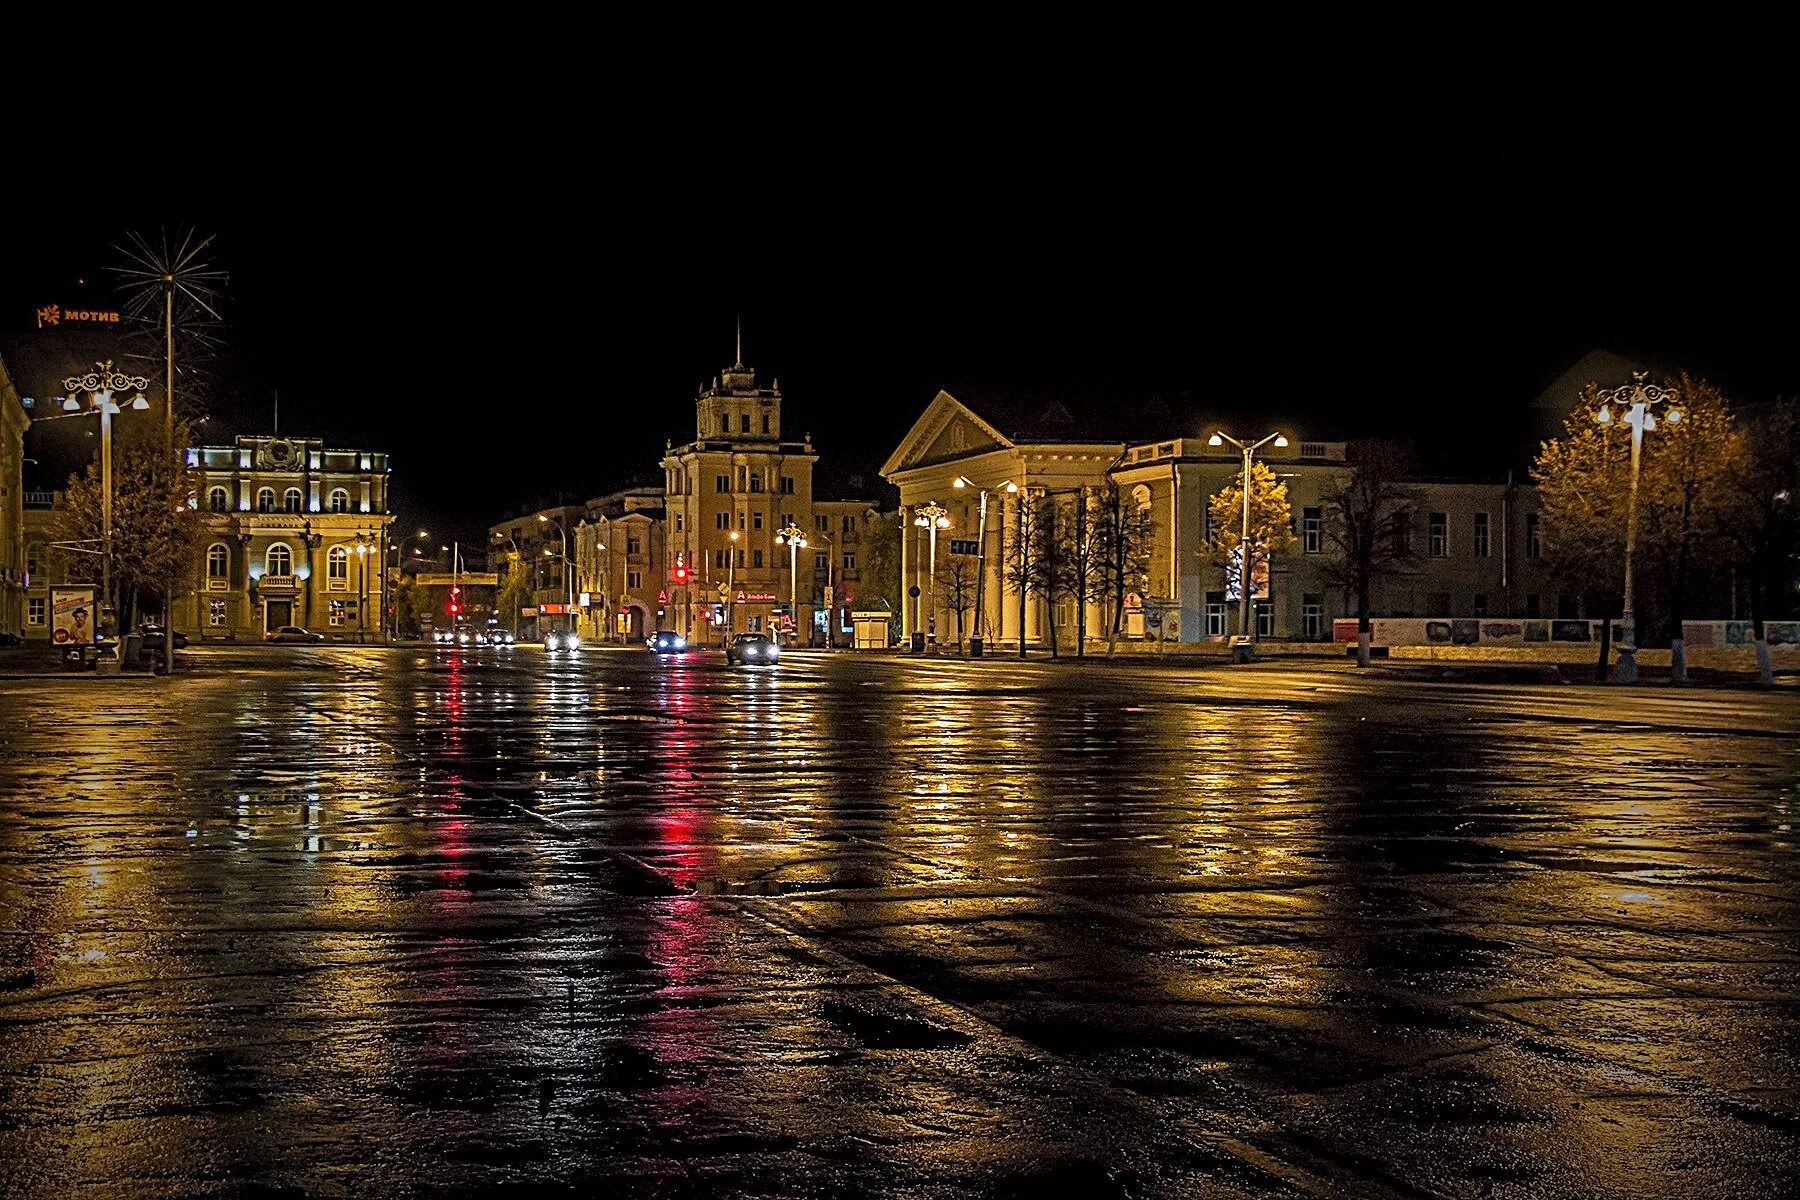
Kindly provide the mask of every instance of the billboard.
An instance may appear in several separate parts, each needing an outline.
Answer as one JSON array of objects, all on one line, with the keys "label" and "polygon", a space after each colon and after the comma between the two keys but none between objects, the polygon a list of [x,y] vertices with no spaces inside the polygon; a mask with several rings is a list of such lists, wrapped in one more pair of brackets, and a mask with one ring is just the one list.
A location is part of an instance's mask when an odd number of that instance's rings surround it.
[{"label": "billboard", "polygon": [[54,586],[49,589],[52,620],[52,642],[57,645],[93,644],[97,639],[98,614],[95,602],[95,588],[91,586]]}]

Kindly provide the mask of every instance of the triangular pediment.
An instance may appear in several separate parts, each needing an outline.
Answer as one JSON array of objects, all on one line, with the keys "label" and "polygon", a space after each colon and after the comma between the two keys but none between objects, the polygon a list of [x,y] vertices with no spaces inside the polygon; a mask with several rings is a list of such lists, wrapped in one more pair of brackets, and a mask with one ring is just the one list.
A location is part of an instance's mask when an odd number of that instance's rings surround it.
[{"label": "triangular pediment", "polygon": [[940,390],[881,470],[884,478],[903,471],[1000,449],[1011,449],[1013,443],[971,409],[946,391]]}]

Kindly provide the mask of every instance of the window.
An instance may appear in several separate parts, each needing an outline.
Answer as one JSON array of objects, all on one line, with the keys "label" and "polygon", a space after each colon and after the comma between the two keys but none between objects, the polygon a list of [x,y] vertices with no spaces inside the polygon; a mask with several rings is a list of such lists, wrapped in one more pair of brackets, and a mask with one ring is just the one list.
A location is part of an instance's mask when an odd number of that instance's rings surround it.
[{"label": "window", "polygon": [[349,550],[343,544],[331,548],[328,554],[328,590],[338,591],[347,590]]},{"label": "window", "polygon": [[1442,558],[1448,556],[1448,522],[1446,513],[1434,512],[1429,515],[1428,553],[1432,557]]},{"label": "window", "polygon": [[1541,597],[1539,593],[1527,593],[1526,598],[1526,617],[1531,618],[1541,617]]},{"label": "window", "polygon": [[292,576],[292,554],[290,549],[285,543],[275,543],[267,549],[265,559],[266,574],[270,576]]},{"label": "window", "polygon": [[1487,596],[1483,593],[1476,593],[1473,599],[1473,615],[1477,618],[1484,618],[1488,615],[1487,608]]},{"label": "window", "polygon": [[856,569],[856,553],[845,553],[843,556],[843,569],[847,571]]},{"label": "window", "polygon": [[818,531],[822,533],[828,533],[830,528],[830,519],[828,515],[822,514],[817,514],[815,520],[815,524]]},{"label": "window", "polygon": [[736,565],[739,569],[745,566],[745,551],[741,548],[736,551]]},{"label": "window", "polygon": [[1541,557],[1541,550],[1540,514],[1536,513],[1527,513],[1525,519],[1525,525],[1526,557],[1531,558]]},{"label": "window", "polygon": [[762,490],[762,478],[760,472],[751,472],[748,477],[749,483],[749,491],[752,493],[760,493]]},{"label": "window", "polygon": [[781,522],[782,526],[794,526],[796,522],[791,514],[785,512],[781,514]]},{"label": "window", "polygon": [[227,601],[220,599],[209,600],[208,611],[208,626],[213,627],[224,627],[227,622]]},{"label": "window", "polygon": [[642,540],[640,536],[633,534],[628,534],[627,538],[626,553],[632,556],[639,555],[642,550]]},{"label": "window", "polygon": [[329,511],[336,513],[349,512],[349,498],[348,493],[345,489],[339,488],[332,491],[329,498]]},{"label": "window", "polygon": [[1412,554],[1413,534],[1413,514],[1408,510],[1402,510],[1396,514],[1392,527],[1393,553],[1396,557],[1408,557]]},{"label": "window", "polygon": [[285,491],[283,501],[283,511],[290,513],[298,513],[302,511],[303,497],[299,488],[290,488]]},{"label": "window", "polygon": [[752,555],[752,567],[761,569],[764,565],[763,559],[765,553],[760,549],[755,549]]},{"label": "window", "polygon": [[627,585],[629,589],[634,590],[642,589],[642,572],[637,570],[632,570],[627,572]]},{"label": "window", "polygon": [[715,569],[722,570],[727,569],[729,562],[729,551],[726,549],[719,549],[714,551],[713,560],[713,565]]},{"label": "window", "polygon": [[1317,554],[1322,552],[1322,509],[1318,507],[1305,507],[1302,511],[1302,527],[1301,532],[1303,551],[1309,554]]},{"label": "window", "polygon": [[728,435],[730,432],[730,413],[721,413],[719,416],[719,424],[718,433]]},{"label": "window", "polygon": [[1473,555],[1478,558],[1485,558],[1489,556],[1489,514],[1485,512],[1478,512],[1473,515]]},{"label": "window", "polygon": [[221,513],[228,511],[229,507],[229,496],[225,487],[215,486],[208,490],[208,507],[212,512]]},{"label": "window", "polygon": [[721,511],[715,514],[715,528],[721,530],[729,529],[730,525],[730,513]]},{"label": "window", "polygon": [[1224,636],[1225,631],[1225,617],[1226,609],[1223,591],[1208,591],[1206,595],[1204,614],[1206,635],[1214,637]]},{"label": "window", "polygon": [[26,571],[28,578],[36,579],[40,571],[42,550],[42,545],[38,543],[33,543],[26,546]]},{"label": "window", "polygon": [[333,627],[340,627],[345,624],[346,616],[346,604],[344,600],[333,599],[328,602],[328,624]]},{"label": "window", "polygon": [[753,514],[753,528],[759,530],[763,529],[763,514],[759,511]]},{"label": "window", "polygon": [[795,480],[793,476],[782,475],[780,481],[780,489],[782,493],[791,495],[795,493]]},{"label": "window", "polygon": [[751,418],[748,412],[740,413],[740,432],[747,434],[751,429]]},{"label": "window", "polygon": [[1322,640],[1325,635],[1323,598],[1322,594],[1309,593],[1303,594],[1302,613],[1302,635],[1309,640]]},{"label": "window", "polygon": [[763,413],[761,420],[761,431],[764,436],[770,435],[771,431],[771,421],[769,413]]},{"label": "window", "polygon": [[272,513],[275,509],[275,494],[272,488],[265,487],[258,490],[256,495],[255,508],[258,513]]},{"label": "window", "polygon": [[40,627],[46,624],[47,597],[28,597],[27,604],[27,625],[35,627]]},{"label": "window", "polygon": [[753,633],[758,633],[763,631],[763,625],[764,619],[759,615],[747,616],[747,631]]},{"label": "window", "polygon": [[850,515],[845,515],[842,520],[842,532],[846,534],[852,534],[856,532],[855,517]]},{"label": "window", "polygon": [[815,555],[815,571],[825,571],[829,569],[829,562],[830,556],[828,552],[817,552]]},{"label": "window", "polygon": [[1253,600],[1256,633],[1257,637],[1272,637],[1274,633],[1274,617],[1272,601],[1268,600]]},{"label": "window", "polygon": [[214,543],[207,549],[207,579],[223,581],[229,577],[229,549],[224,543]]},{"label": "window", "polygon": [[685,528],[684,514],[677,513],[675,519],[675,528],[676,532],[683,532]]},{"label": "window", "polygon": [[715,477],[715,492],[722,493],[730,493],[730,476],[727,474],[717,474]]}]

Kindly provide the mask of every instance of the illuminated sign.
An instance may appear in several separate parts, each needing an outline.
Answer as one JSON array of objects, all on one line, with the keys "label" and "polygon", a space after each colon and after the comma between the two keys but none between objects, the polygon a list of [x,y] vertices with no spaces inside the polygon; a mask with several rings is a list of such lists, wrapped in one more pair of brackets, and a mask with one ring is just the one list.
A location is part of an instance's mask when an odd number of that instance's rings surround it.
[{"label": "illuminated sign", "polygon": [[748,592],[740,590],[735,597],[737,603],[754,602],[776,602],[778,598],[773,592]]},{"label": "illuminated sign", "polygon": [[122,317],[119,311],[84,309],[67,309],[51,303],[35,310],[36,328],[54,327],[63,324],[120,324]]}]

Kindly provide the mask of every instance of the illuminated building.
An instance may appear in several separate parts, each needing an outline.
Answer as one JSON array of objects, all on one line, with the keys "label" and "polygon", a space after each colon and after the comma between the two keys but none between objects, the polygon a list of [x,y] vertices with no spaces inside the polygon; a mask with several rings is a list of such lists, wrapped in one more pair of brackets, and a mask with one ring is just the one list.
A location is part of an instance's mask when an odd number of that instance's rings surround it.
[{"label": "illuminated building", "polygon": [[22,401],[3,360],[0,360],[0,641],[21,637],[26,629],[26,570],[23,495],[23,434],[29,423]]}]

